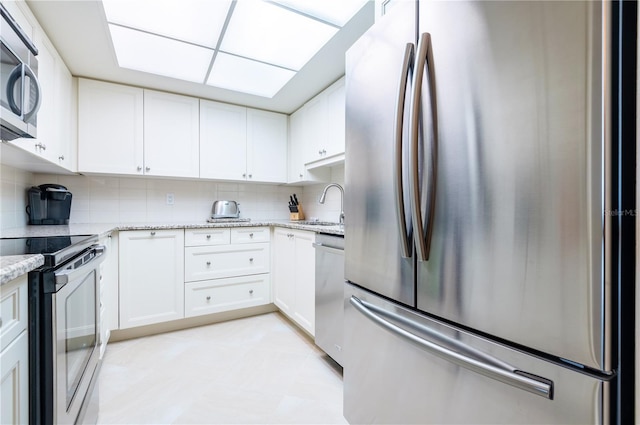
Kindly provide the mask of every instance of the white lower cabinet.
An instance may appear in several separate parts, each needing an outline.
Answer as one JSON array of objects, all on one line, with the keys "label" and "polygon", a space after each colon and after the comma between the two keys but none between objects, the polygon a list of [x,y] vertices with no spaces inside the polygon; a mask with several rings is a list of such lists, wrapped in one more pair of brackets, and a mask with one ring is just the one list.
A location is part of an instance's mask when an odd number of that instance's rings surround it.
[{"label": "white lower cabinet", "polygon": [[0,323],[0,424],[29,424],[29,375],[28,358],[29,360],[27,322],[28,318],[27,293],[27,274],[3,285],[0,289],[1,318]]},{"label": "white lower cabinet", "polygon": [[[214,233],[208,233],[201,230],[186,230],[185,238],[188,242],[185,248],[185,273],[184,277],[185,305],[185,316],[189,317],[267,304],[270,302],[270,235],[268,227],[226,229],[229,237],[213,237]],[[218,228],[216,234],[222,234]]]},{"label": "white lower cabinet", "polygon": [[313,246],[315,239],[315,232],[293,230],[284,228],[274,228],[274,262],[273,270],[274,292],[274,302],[278,308],[300,326],[313,336],[315,332],[315,250]]},{"label": "white lower cabinet", "polygon": [[178,230],[150,230],[122,231],[119,235],[119,328],[123,329],[184,318],[184,229]]}]

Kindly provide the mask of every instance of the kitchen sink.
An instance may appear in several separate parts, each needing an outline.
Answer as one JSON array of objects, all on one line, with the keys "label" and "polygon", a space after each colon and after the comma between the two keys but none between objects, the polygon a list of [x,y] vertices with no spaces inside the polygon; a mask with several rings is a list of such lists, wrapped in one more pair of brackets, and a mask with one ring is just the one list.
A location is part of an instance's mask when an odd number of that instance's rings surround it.
[{"label": "kitchen sink", "polygon": [[325,226],[337,226],[340,224],[335,222],[315,221],[293,221],[292,224],[308,225]]}]

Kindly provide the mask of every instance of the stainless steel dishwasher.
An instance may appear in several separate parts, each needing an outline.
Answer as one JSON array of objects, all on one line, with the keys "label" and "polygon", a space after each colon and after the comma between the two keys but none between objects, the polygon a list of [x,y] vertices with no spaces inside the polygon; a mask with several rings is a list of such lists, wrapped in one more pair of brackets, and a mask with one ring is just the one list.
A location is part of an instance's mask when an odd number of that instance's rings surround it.
[{"label": "stainless steel dishwasher", "polygon": [[341,366],[342,364],[343,326],[344,308],[344,237],[340,236],[324,234],[318,234],[314,246],[316,250],[315,318],[315,343]]}]

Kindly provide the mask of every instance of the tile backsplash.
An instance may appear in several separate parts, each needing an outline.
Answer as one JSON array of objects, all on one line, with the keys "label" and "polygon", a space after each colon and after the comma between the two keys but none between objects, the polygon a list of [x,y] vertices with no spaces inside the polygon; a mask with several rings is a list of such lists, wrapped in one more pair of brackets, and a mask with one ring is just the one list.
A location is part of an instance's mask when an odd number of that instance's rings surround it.
[{"label": "tile backsplash", "polygon": [[[337,221],[340,213],[340,192],[335,189],[328,190],[325,205],[319,205],[318,200],[326,184],[295,186],[167,179],[103,176],[65,175],[31,173],[2,164],[0,168],[1,195],[0,200],[0,228],[4,229],[27,224],[26,205],[26,192],[30,186],[48,183],[58,183],[68,188],[73,195],[70,223],[105,223],[126,222],[130,223],[193,222],[205,221],[210,214],[213,201],[219,199],[230,199],[240,202],[241,216],[255,220],[285,220],[289,218],[288,203],[290,194],[296,193],[305,210],[307,218],[315,217],[323,221]],[[332,168],[332,181],[344,185],[344,166]],[[173,205],[167,203],[167,194],[173,195]]]}]

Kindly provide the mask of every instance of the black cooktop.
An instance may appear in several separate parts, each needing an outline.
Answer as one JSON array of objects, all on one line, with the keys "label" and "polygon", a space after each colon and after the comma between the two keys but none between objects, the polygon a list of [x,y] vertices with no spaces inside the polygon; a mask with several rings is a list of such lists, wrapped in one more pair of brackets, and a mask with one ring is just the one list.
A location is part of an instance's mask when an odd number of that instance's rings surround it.
[{"label": "black cooktop", "polygon": [[42,254],[45,258],[45,266],[52,267],[59,265],[83,251],[99,241],[97,235],[75,235],[73,236],[56,236],[42,237],[12,238],[0,239],[0,256],[13,255]]}]

